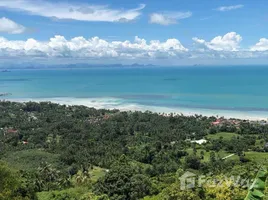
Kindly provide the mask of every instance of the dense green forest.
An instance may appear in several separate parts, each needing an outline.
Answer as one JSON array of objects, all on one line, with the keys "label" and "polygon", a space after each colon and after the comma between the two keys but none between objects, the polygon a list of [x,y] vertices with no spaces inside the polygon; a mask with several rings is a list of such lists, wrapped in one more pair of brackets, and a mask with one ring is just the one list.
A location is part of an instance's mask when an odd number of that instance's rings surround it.
[{"label": "dense green forest", "polygon": [[[261,122],[254,122],[239,120],[225,120],[219,125],[212,124],[218,119],[216,117],[172,115],[166,116],[158,113],[146,112],[121,112],[117,110],[99,110],[82,106],[69,106],[54,104],[49,102],[39,103],[30,102],[26,103],[19,103],[0,101],[0,200],[36,200],[135,200],[139,199],[150,200],[197,200],[201,199],[238,200],[251,195],[256,199],[265,199],[268,189],[266,180],[268,163],[268,124]],[[193,179],[196,184],[202,175],[204,184],[193,187],[183,188],[182,177],[191,173],[195,175]],[[249,187],[253,182],[260,170],[259,175],[265,183],[260,191],[248,193]],[[200,138],[207,142],[198,144]]]}]

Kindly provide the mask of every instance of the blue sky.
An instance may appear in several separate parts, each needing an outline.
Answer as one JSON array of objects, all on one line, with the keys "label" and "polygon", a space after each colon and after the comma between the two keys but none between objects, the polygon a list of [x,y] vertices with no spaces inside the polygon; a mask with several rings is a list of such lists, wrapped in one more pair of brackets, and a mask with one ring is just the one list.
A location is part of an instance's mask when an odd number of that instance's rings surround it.
[{"label": "blue sky", "polygon": [[[249,0],[223,0],[171,0],[167,1],[151,0],[134,0],[130,1],[122,0],[99,1],[79,0],[53,0],[0,0],[0,56],[7,60],[18,57],[26,60],[48,58],[52,60],[78,60],[99,62],[136,63],[164,63],[168,62],[172,64],[189,63],[213,63],[224,64],[230,62],[240,63],[255,62],[265,64],[268,50],[268,12],[268,2],[264,0],[255,1]],[[160,42],[149,42],[157,40]],[[71,40],[79,37],[79,39]]]}]

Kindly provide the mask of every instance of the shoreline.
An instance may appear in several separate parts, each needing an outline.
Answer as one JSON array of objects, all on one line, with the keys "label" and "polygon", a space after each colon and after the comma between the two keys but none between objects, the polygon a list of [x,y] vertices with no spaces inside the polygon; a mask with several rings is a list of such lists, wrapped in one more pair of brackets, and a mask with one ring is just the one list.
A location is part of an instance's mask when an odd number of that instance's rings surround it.
[{"label": "shoreline", "polygon": [[223,117],[227,119],[233,118],[235,119],[257,121],[268,121],[268,112],[262,111],[253,111],[221,110],[200,108],[200,109],[196,108],[192,108],[176,107],[178,108],[155,106],[149,106],[138,104],[123,102],[119,99],[115,98],[80,98],[62,97],[60,98],[32,98],[12,99],[14,98],[6,99],[0,99],[0,101],[7,101],[23,103],[32,101],[33,102],[50,102],[60,104],[60,105],[77,106],[82,105],[80,106],[92,107],[98,109],[106,109],[110,110],[117,109],[121,111],[143,111],[141,112],[149,111],[163,115],[167,116],[172,113],[176,115],[182,115],[186,116],[201,115],[209,117],[214,116],[218,118]]}]

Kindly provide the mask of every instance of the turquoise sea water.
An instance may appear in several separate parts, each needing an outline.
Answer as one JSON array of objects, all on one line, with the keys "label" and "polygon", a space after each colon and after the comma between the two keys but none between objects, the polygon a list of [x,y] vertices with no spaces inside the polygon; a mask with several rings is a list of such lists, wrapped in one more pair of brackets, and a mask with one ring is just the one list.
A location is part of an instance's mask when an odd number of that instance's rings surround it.
[{"label": "turquoise sea water", "polygon": [[23,100],[55,100],[70,103],[76,101],[87,105],[96,107],[119,108],[137,108],[141,107],[146,108],[154,108],[153,110],[158,111],[157,108],[161,111],[165,108],[170,111],[175,110],[190,110],[193,112],[203,110],[218,114],[214,111],[237,111],[249,114],[258,114],[266,117],[268,110],[268,66],[210,67],[199,67],[173,67],[123,68],[99,68],[81,69],[23,70],[13,70],[10,72],[0,72],[0,93],[12,93],[12,95],[7,97],[0,97],[0,99]]}]

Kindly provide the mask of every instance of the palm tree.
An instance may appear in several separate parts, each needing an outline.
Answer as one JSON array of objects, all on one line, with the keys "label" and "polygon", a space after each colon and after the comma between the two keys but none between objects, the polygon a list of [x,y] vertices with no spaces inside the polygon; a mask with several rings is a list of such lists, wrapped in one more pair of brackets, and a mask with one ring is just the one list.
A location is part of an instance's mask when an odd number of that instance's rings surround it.
[{"label": "palm tree", "polygon": [[60,172],[53,168],[52,167],[51,165],[45,162],[42,162],[40,167],[38,169],[38,176],[36,184],[40,189],[41,185],[44,189],[45,190],[49,191],[50,189],[56,187],[54,186],[58,186],[58,184],[60,181]]},{"label": "palm tree", "polygon": [[75,179],[77,184],[80,185],[84,185],[90,183],[91,179],[91,175],[88,170],[79,170],[77,174],[76,175]]}]

